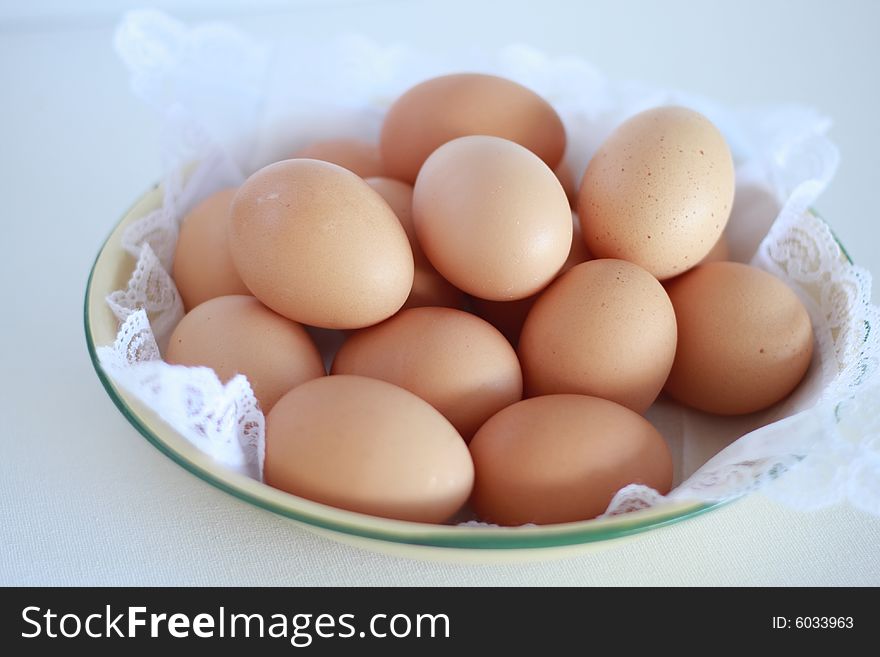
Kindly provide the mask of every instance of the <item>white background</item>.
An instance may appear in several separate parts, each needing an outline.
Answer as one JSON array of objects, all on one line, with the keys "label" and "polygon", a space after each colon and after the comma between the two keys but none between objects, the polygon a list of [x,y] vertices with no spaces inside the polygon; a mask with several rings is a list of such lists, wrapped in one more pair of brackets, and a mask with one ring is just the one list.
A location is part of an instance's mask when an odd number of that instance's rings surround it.
[{"label": "white background", "polygon": [[[880,584],[880,520],[842,506],[802,515],[755,496],[704,516],[589,555],[559,561],[511,566],[465,566],[405,560],[365,552],[313,536],[286,520],[233,499],[188,474],[146,443],[116,410],[98,382],[87,356],[81,321],[82,298],[89,267],[104,237],[129,204],[158,178],[157,121],[128,92],[126,75],[111,49],[112,30],[121,9],[138,5],[132,2],[44,0],[0,3],[0,304],[0,584],[731,584]],[[837,178],[817,204],[857,263],[880,275],[880,232],[875,202],[880,174],[878,2],[680,1],[646,2],[403,2],[399,1],[199,2],[156,3],[191,21],[223,17],[265,38],[320,39],[340,32],[363,33],[384,42],[405,42],[433,49],[530,43],[551,52],[580,54],[611,75],[695,91],[734,105],[790,101],[811,104],[833,117],[843,160]]]}]

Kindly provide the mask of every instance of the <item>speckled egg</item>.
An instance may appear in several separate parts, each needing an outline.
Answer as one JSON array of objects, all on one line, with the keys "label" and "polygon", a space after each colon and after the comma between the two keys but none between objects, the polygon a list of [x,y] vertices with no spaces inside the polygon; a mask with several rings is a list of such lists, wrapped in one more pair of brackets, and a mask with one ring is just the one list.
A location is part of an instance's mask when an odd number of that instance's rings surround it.
[{"label": "speckled egg", "polygon": [[659,394],[672,365],[676,346],[676,320],[672,305],[662,285],[649,273],[637,265],[622,260],[600,259],[576,265],[541,294],[526,318],[519,341],[518,351],[523,369],[527,397],[565,392],[590,395],[614,401],[639,413],[644,412]]},{"label": "speckled egg", "polygon": [[678,345],[674,363],[665,386],[666,392],[675,399],[701,410],[724,415],[741,414],[761,410],[786,397],[801,381],[809,367],[813,351],[813,332],[808,312],[795,293],[779,279],[764,271],[741,263],[716,262],[699,266],[670,282],[666,287],[678,320]]},{"label": "speckled egg", "polygon": [[658,107],[636,115],[620,125],[602,145],[590,162],[581,183],[578,207],[584,238],[591,253],[597,258],[618,258],[636,263],[661,280],[681,274],[701,261],[718,241],[731,213],[735,186],[733,161],[727,144],[718,129],[703,115],[683,107]]}]

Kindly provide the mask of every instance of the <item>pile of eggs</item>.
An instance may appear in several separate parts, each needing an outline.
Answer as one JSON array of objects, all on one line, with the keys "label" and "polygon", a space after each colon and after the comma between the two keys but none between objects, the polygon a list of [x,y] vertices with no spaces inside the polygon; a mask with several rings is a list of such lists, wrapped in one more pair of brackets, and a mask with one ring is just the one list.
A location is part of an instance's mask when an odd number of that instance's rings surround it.
[{"label": "pile of eggs", "polygon": [[[173,274],[188,313],[172,333],[165,357],[169,363],[212,367],[222,380],[244,373],[267,417],[264,481],[292,494],[345,509],[394,519],[440,523],[463,517],[467,507],[483,521],[505,525],[579,521],[600,515],[619,488],[637,482],[666,493],[674,471],[665,440],[642,415],[661,393],[698,410],[725,415],[757,412],[789,395],[811,364],[813,337],[809,316],[795,294],[774,276],[743,264],[727,261],[723,234],[734,199],[734,167],[728,146],[715,126],[698,112],[679,107],[659,107],[635,115],[617,128],[593,156],[577,190],[563,163],[566,132],[553,107],[526,87],[492,75],[458,74],[428,80],[407,91],[388,109],[378,145],[347,139],[319,142],[254,173],[237,189],[224,190],[202,201],[182,223]],[[330,329],[343,339],[328,374],[316,341]]]}]

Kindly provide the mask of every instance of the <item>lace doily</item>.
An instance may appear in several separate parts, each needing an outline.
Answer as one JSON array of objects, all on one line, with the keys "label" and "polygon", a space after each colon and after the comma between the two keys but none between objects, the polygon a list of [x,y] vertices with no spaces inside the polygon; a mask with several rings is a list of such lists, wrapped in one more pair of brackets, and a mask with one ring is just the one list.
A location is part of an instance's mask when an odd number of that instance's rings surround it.
[{"label": "lace doily", "polygon": [[168,365],[162,359],[145,309],[138,309],[127,315],[112,346],[99,347],[98,354],[102,368],[119,385],[135,394],[196,447],[229,468],[262,481],[265,420],[246,377],[237,374],[224,386],[211,368]]},{"label": "lace doily", "polygon": [[730,142],[737,168],[737,196],[727,234],[734,256],[779,276],[801,297],[810,313],[816,337],[815,359],[803,383],[790,397],[769,410],[740,418],[716,418],[660,400],[647,414],[671,445],[679,484],[667,497],[640,485],[627,486],[614,497],[605,515],[625,513],[675,500],[725,500],[758,489],[796,508],[810,509],[846,500],[863,510],[880,514],[880,312],[871,303],[871,274],[847,261],[828,226],[809,209],[835,172],[839,154],[825,135],[831,122],[809,108],[789,106],[742,110],[723,107],[701,97],[610,80],[578,57],[551,57],[526,46],[511,47],[494,54],[480,53],[434,58],[404,47],[384,47],[363,39],[343,39],[328,45],[319,55],[310,43],[308,55],[295,44],[274,44],[271,49],[229,27],[213,24],[190,28],[156,11],[128,13],[116,33],[116,49],[131,72],[132,90],[163,116],[164,198],[162,207],[131,224],[124,235],[123,247],[138,258],[127,289],[114,292],[107,300],[121,324],[115,344],[98,349],[102,366],[116,382],[151,407],[197,447],[227,466],[259,479],[262,471],[264,418],[244,377],[238,376],[223,385],[210,369],[172,366],[160,361],[160,348],[182,315],[182,304],[169,272],[180,219],[200,199],[225,186],[240,184],[247,172],[288,155],[298,144],[333,133],[375,138],[386,106],[408,86],[431,75],[463,69],[496,73],[524,83],[548,99],[559,111],[569,135],[568,163],[579,173],[613,127],[630,115],[651,106],[674,103],[693,107],[711,118]]}]

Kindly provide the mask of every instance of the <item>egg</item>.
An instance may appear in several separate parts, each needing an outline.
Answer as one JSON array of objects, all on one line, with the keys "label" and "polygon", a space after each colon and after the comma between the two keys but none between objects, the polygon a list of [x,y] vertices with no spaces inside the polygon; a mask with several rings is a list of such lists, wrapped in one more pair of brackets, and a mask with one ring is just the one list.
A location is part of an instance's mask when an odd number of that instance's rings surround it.
[{"label": "egg", "polygon": [[383,176],[385,171],[378,145],[358,139],[348,138],[338,138],[325,140],[312,143],[300,149],[291,156],[295,159],[313,159],[329,162],[343,167],[363,178],[374,176]]},{"label": "egg", "polygon": [[324,328],[349,329],[375,324],[395,313],[407,299],[413,283],[413,255],[404,230],[388,204],[362,179],[347,169],[330,163],[307,159],[280,161],[259,170],[244,182],[233,199],[229,237],[230,250],[236,267],[246,285],[258,299],[281,315],[302,323]]},{"label": "egg", "polygon": [[518,346],[527,396],[561,393],[575,393],[600,397],[616,402],[639,413],[644,412],[658,396],[671,368],[676,348],[676,319],[672,305],[662,285],[649,273],[637,265],[622,260],[600,259],[576,265],[541,294],[525,320]]},{"label": "egg", "polygon": [[201,201],[182,221],[174,257],[172,275],[185,307],[188,310],[214,297],[235,294],[250,294],[234,266],[230,253],[227,234],[231,203],[237,188],[228,188],[215,193]]},{"label": "egg", "polygon": [[[477,315],[488,321],[494,326],[515,346],[517,345],[524,321],[540,293],[515,301],[492,301],[476,298],[471,299],[474,311]],[[576,265],[591,259],[590,255],[581,237],[577,216],[573,212],[573,237],[568,257],[559,271],[559,275],[563,274]]]},{"label": "egg", "polygon": [[718,241],[731,213],[734,193],[734,168],[730,151],[722,135],[710,121],[695,111],[680,107],[660,107],[637,114],[619,126],[603,144],[588,165],[579,190],[578,210],[586,246],[595,257],[624,259],[640,265],[661,280],[680,274],[699,263]]},{"label": "egg", "polygon": [[264,478],[268,485],[311,500],[349,510],[388,518],[429,523],[445,522],[462,507],[471,492],[473,481],[473,465],[466,445],[449,422],[426,402],[410,392],[386,382],[358,376],[329,376],[306,383],[292,390],[275,405],[267,418]]},{"label": "egg", "polygon": [[411,185],[390,178],[378,177],[365,179],[369,185],[384,198],[398,218],[405,231],[410,242],[415,266],[412,290],[403,307],[408,308],[430,306],[460,308],[465,304],[464,294],[452,285],[437,272],[427,259],[418,242],[412,216],[412,207],[413,189]]},{"label": "egg", "polygon": [[491,136],[470,136],[449,141],[431,154],[419,173],[413,196],[413,217],[418,240],[428,259],[440,274],[456,287],[474,296],[491,300],[513,300],[527,297],[546,286],[564,263],[571,247],[572,227],[570,208],[562,187],[550,168],[530,151],[511,141]]},{"label": "egg", "polygon": [[424,399],[443,414],[466,440],[493,414],[522,398],[522,375],[516,353],[503,335],[482,319],[463,311],[446,308],[422,307],[405,310],[383,323],[360,331],[348,338],[337,354],[331,370],[332,374],[355,374],[384,380],[404,388]]},{"label": "egg", "polygon": [[164,359],[171,364],[208,367],[214,370],[220,380],[225,383],[235,375],[242,374],[246,376],[263,411],[267,411],[287,392],[301,383],[325,375],[323,361],[315,345],[302,326],[271,311],[252,296],[230,295],[212,299],[196,307],[186,314],[171,334]]},{"label": "egg", "polygon": [[813,332],[808,312],[795,293],[780,280],[765,271],[740,263],[716,262],[700,266],[670,282],[667,289],[678,320],[678,345],[674,363],[665,387],[666,392],[676,400],[700,410],[726,415],[750,413],[767,407],[786,397],[801,381],[810,365],[813,349]]},{"label": "egg", "polygon": [[380,147],[387,174],[393,178],[412,183],[429,155],[443,144],[459,137],[474,135],[491,135],[514,141],[536,154],[552,169],[559,164],[566,147],[565,129],[555,110],[542,98],[524,86],[509,80],[491,75],[467,73],[442,76],[425,81],[408,90],[393,103],[387,113],[381,130]]},{"label": "egg", "polygon": [[605,512],[614,495],[627,484],[643,484],[665,494],[671,487],[673,471],[670,453],[662,437],[648,421],[627,408],[606,400],[583,395],[559,394],[527,399],[502,410],[481,427],[470,444],[475,471],[475,480],[471,503],[479,517],[488,522],[505,525],[565,523],[590,519]]}]

